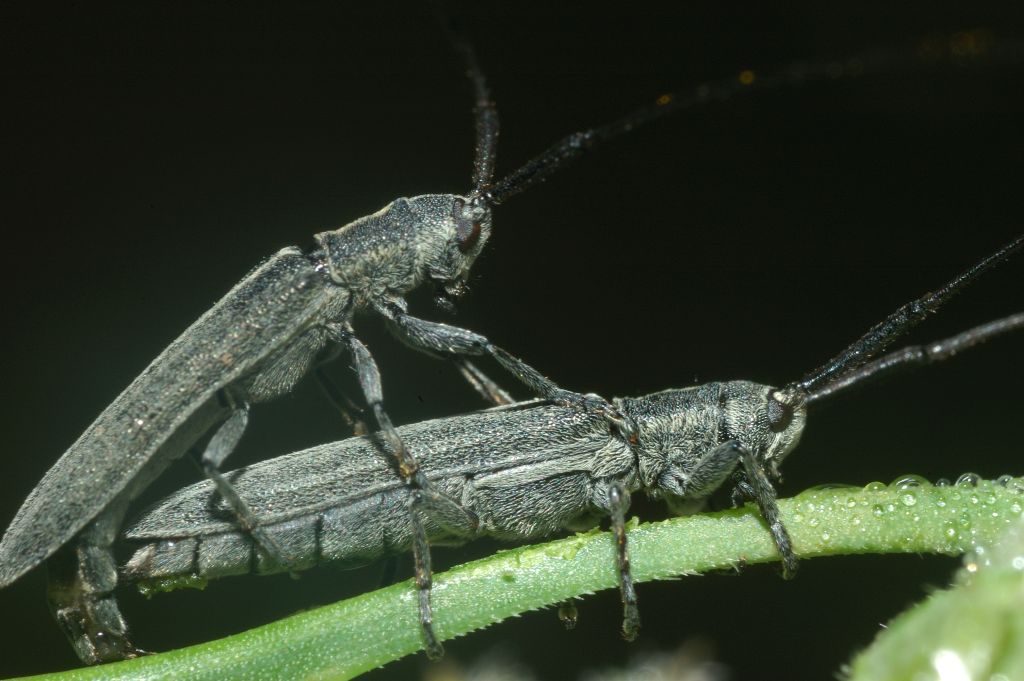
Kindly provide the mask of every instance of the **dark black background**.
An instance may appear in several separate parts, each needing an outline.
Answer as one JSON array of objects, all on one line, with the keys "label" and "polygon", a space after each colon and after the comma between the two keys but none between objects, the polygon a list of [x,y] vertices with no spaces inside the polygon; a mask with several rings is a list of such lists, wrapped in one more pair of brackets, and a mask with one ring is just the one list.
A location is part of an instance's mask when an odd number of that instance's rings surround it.
[{"label": "dark black background", "polygon": [[[397,196],[467,190],[473,143],[469,91],[458,63],[423,3],[346,3],[3,3],[0,20],[3,79],[2,164],[4,335],[0,525],[6,525],[37,480],[98,413],[161,349],[260,260],[285,245],[310,243],[312,234],[374,211]],[[947,279],[1021,230],[1020,186],[1024,68],[983,65],[787,89],[681,115],[623,139],[497,210],[493,238],[473,272],[472,292],[461,304],[457,320],[525,358],[569,388],[630,396],[715,379],[790,380],[817,365],[898,305]],[[870,44],[908,44],[931,33],[982,26],[1020,37],[1020,17],[983,3],[957,9],[921,4],[808,3],[750,10],[709,3],[623,5],[612,13],[592,5],[487,3],[453,7],[475,40],[503,120],[498,174],[512,169],[564,133],[613,118],[658,93],[793,59],[844,56]],[[827,678],[890,617],[949,577],[953,559],[887,556],[805,561],[799,579],[784,583],[771,568],[640,586],[644,634],[633,646],[618,639],[618,595],[609,591],[584,600],[579,629],[566,634],[552,612],[532,613],[446,645],[449,659],[468,662],[500,646],[543,678],[573,678],[583,670],[622,664],[641,651],[670,649],[695,636],[710,641],[735,678]],[[784,496],[819,483],[889,481],[908,471],[934,479],[973,470],[987,477],[1020,472],[1021,339],[1013,336],[935,369],[906,376],[813,410],[802,447],[785,468]],[[295,582],[286,577],[237,579],[147,602],[126,588],[124,603],[140,646],[164,650],[221,636],[372,588],[378,571],[338,572],[324,567]],[[474,409],[479,403],[448,366],[405,350],[369,318],[357,325],[381,365],[390,414],[399,424]],[[41,569],[0,593],[0,675],[53,671],[78,664],[47,613]],[[342,426],[311,383],[290,397],[259,407],[232,466],[344,436]],[[1021,309],[1022,261],[990,275],[912,336],[921,342]],[[415,656],[368,675],[372,679],[417,677],[427,662]],[[153,492],[166,492],[195,478],[194,467],[179,462]],[[482,545],[436,553],[441,568],[496,549]],[[413,310],[429,318],[445,319],[420,295]],[[657,518],[658,507],[637,503],[638,515]]]}]

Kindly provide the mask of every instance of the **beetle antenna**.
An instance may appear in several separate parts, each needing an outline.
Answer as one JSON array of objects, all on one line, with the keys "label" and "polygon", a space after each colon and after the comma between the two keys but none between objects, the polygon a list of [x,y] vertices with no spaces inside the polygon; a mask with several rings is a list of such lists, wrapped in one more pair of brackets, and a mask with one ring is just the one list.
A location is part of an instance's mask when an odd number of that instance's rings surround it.
[{"label": "beetle antenna", "polygon": [[483,196],[490,190],[494,177],[499,129],[499,119],[495,103],[492,98],[473,45],[465,35],[453,22],[450,15],[435,1],[434,9],[441,27],[447,38],[464,63],[467,76],[472,84],[474,96],[474,115],[476,136],[472,180],[472,196]]},{"label": "beetle antenna", "polygon": [[997,41],[988,31],[974,30],[918,41],[908,48],[873,48],[843,59],[792,63],[776,71],[763,74],[744,69],[734,76],[717,82],[702,84],[688,91],[661,95],[651,104],[637,109],[610,123],[570,134],[502,179],[484,196],[488,204],[496,205],[544,180],[585,153],[608,141],[668,115],[727,100],[749,93],[868,75],[926,68],[948,63],[959,65],[970,60],[983,59],[987,63],[1019,62],[1024,56],[1024,45],[1016,41]]},{"label": "beetle antenna", "polygon": [[867,383],[891,375],[897,371],[914,367],[926,366],[945,360],[994,338],[1013,331],[1024,328],[1024,312],[1019,312],[1003,318],[980,325],[948,338],[919,345],[912,345],[893,352],[871,361],[807,394],[804,402],[809,404],[826,398],[855,386],[862,386]]},{"label": "beetle antenna", "polygon": [[[893,357],[903,351],[884,357],[871,365],[867,364],[895,340],[906,333],[980,276],[1019,251],[1024,245],[1024,235],[1017,238],[963,272],[936,291],[928,293],[902,306],[826,363],[800,380],[789,385],[777,392],[777,397],[782,403],[805,402],[811,399],[819,399],[848,385],[853,385],[885,369],[886,363],[894,363]],[[951,351],[937,359],[943,359],[960,349],[953,341],[965,343],[964,348],[983,341],[1001,331],[996,321],[996,331],[986,333],[979,327],[939,344],[952,343]],[[893,366],[916,363],[912,358],[895,362]],[[972,341],[968,336],[978,332],[978,338]],[[1011,323],[1004,331],[1017,328]],[[914,347],[905,349],[913,354]],[[850,379],[848,383],[843,382],[846,378]],[[1010,317],[1002,322],[1014,319]]]}]

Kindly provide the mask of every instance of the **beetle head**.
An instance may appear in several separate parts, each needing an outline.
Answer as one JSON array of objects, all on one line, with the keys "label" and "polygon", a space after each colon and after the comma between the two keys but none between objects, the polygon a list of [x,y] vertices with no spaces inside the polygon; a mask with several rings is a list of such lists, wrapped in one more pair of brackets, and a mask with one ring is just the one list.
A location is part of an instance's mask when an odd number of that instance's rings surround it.
[{"label": "beetle head", "polygon": [[430,278],[438,287],[439,301],[443,304],[462,295],[466,289],[466,282],[472,265],[482,250],[491,232],[491,209],[482,199],[474,197],[453,197],[443,236],[443,241],[434,260],[430,265]]}]

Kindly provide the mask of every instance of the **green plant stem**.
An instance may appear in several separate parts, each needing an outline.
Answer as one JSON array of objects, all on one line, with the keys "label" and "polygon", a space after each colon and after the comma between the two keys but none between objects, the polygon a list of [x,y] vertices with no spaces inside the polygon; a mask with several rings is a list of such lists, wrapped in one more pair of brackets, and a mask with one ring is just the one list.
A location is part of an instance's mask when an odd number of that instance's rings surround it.
[{"label": "green plant stem", "polygon": [[[55,681],[173,679],[347,679],[421,649],[415,592],[409,581],[212,642],[120,663],[37,677]],[[1019,478],[997,483],[935,487],[912,480],[901,484],[810,490],[779,504],[799,557],[865,553],[962,553],[980,542],[992,542],[1009,522],[1022,514],[1024,485]],[[442,639],[453,638],[527,611],[553,605],[567,598],[617,586],[613,541],[608,533],[593,532],[543,544],[502,552],[435,576],[433,598],[436,630]],[[777,561],[776,547],[755,509],[749,507],[630,527],[628,542],[636,581],[668,578],[749,563]]]}]

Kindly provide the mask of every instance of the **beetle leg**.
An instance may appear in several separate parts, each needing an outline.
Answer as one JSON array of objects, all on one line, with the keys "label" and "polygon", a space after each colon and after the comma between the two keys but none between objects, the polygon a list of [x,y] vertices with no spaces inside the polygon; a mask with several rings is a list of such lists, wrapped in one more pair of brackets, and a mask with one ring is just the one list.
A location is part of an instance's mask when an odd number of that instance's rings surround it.
[{"label": "beetle leg", "polygon": [[111,547],[126,508],[126,502],[122,501],[110,505],[71,542],[65,545],[47,561],[47,597],[51,611],[81,660],[87,664],[119,660],[145,654],[130,642],[126,622],[119,610],[114,593],[117,583],[117,566]]},{"label": "beetle leg", "polygon": [[733,498],[734,504],[740,499],[749,499],[754,501],[768,526],[781,557],[784,578],[789,579],[794,577],[798,569],[798,561],[793,550],[790,537],[781,519],[777,502],[776,492],[762,466],[755,455],[738,443],[734,444],[740,451],[740,460],[744,469],[742,476],[737,478]]},{"label": "beetle leg", "polygon": [[412,496],[411,506],[424,520],[428,519],[439,525],[441,529],[461,539],[471,539],[477,535],[479,527],[479,519],[474,512],[464,507],[447,494],[430,485],[424,489],[415,490]]},{"label": "beetle leg", "polygon": [[375,307],[389,322],[396,335],[413,348],[430,354],[465,355],[475,356],[490,355],[505,369],[538,395],[560,404],[599,412],[624,438],[633,439],[636,426],[612,405],[600,397],[577,393],[563,389],[529,365],[491,342],[485,337],[468,330],[440,323],[420,319],[407,314],[400,306],[393,304],[380,304]]},{"label": "beetle leg", "polygon": [[451,359],[462,375],[470,384],[484,399],[497,406],[510,404],[515,401],[511,396],[474,364],[463,356],[453,355]]},{"label": "beetle leg", "polygon": [[314,372],[314,376],[330,403],[340,414],[345,422],[351,429],[354,435],[358,436],[367,435],[370,431],[362,417],[363,411],[342,391],[335,384],[321,367],[317,367]]},{"label": "beetle leg", "polygon": [[742,457],[743,449],[734,441],[730,441],[716,447],[700,460],[689,473],[684,490],[687,497],[706,497],[719,488],[736,468]]},{"label": "beetle leg", "polygon": [[228,394],[224,393],[229,404],[233,409],[228,418],[221,424],[208,443],[202,455],[201,460],[204,473],[214,484],[218,493],[232,511],[241,529],[251,536],[257,547],[269,562],[291,572],[290,560],[286,557],[280,546],[261,526],[248,504],[242,499],[233,486],[219,469],[226,458],[236,447],[244,433],[248,420],[248,405],[238,405]]},{"label": "beetle leg", "polygon": [[631,573],[625,524],[625,515],[630,503],[629,493],[620,483],[613,483],[608,490],[608,498],[610,511],[612,532],[615,540],[620,591],[624,609],[622,631],[623,636],[628,642],[635,639],[641,626],[637,602],[637,597]]},{"label": "beetle leg", "polygon": [[[429,485],[412,453],[405,446],[383,407],[383,396],[379,371],[373,358],[366,346],[348,330],[338,325],[331,325],[329,330],[334,340],[347,346],[352,357],[364,396],[376,419],[379,431],[386,445],[385,451],[393,458],[399,474],[415,495],[428,489]],[[437,638],[432,625],[433,619],[430,596],[432,582],[430,571],[431,563],[429,547],[421,516],[415,511],[410,514],[412,528],[413,550],[419,599],[420,622],[427,656],[433,660],[443,656],[443,648]]]},{"label": "beetle leg", "polygon": [[[715,491],[721,487],[735,470],[740,460],[742,450],[735,441],[730,441],[717,446],[701,458],[688,473],[679,490],[674,490],[674,494],[666,497],[665,501],[675,515],[689,515],[697,512],[705,507],[708,497]],[[734,506],[738,505],[734,498]]]},{"label": "beetle leg", "polygon": [[[476,534],[479,524],[478,517],[446,495],[437,491],[431,486],[413,489],[409,505],[413,521],[414,543],[414,569],[419,598],[420,623],[425,642],[426,652],[429,658],[436,659],[443,655],[443,648],[434,631],[431,603],[432,577],[431,555],[427,541],[424,522],[428,518],[438,523],[445,530],[460,537],[471,537]],[[418,544],[422,549],[416,550]]]}]

